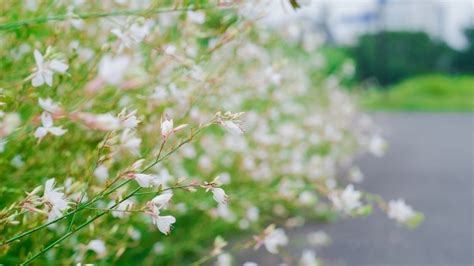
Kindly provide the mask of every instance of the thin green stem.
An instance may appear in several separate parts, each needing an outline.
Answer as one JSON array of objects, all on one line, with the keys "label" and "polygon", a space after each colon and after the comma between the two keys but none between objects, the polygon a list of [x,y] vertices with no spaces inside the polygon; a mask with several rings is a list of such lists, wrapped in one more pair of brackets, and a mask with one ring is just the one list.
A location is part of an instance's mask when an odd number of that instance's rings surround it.
[{"label": "thin green stem", "polygon": [[[104,197],[109,195],[121,187],[131,182],[134,179],[129,179],[108,191],[104,191],[100,193],[90,201],[81,205],[74,210],[60,217],[45,224],[36,227],[26,231],[7,240],[0,244],[0,247],[6,245],[40,230],[50,225],[58,222],[88,207],[96,202],[100,199]],[[175,147],[160,158],[159,158],[144,168],[141,172],[142,173],[146,172],[155,165],[160,162],[166,159],[173,153],[182,146],[192,141],[197,134],[203,129],[210,125],[214,122],[214,119],[207,124],[199,128],[194,132],[193,132],[189,138],[183,141],[177,146]]]},{"label": "thin green stem", "polygon": [[118,206],[119,204],[133,196],[133,195],[141,189],[141,187],[138,187],[133,191],[126,196],[125,198],[111,206],[108,210],[102,212],[80,225],[75,229],[74,230],[67,233],[53,242],[37,253],[31,257],[21,264],[22,265],[26,265],[30,263],[37,258],[52,248],[83,228],[107,213],[112,209]]}]

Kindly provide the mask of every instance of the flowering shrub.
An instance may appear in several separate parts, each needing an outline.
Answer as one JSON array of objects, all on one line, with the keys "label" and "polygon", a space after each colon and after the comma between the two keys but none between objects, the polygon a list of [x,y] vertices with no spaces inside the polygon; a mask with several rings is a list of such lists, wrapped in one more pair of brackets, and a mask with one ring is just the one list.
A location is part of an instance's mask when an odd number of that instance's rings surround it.
[{"label": "flowering shrub", "polygon": [[[313,38],[306,38],[301,45],[278,33],[263,28],[258,22],[262,14],[257,7],[236,1],[196,3],[163,1],[131,1],[107,0],[96,4],[85,1],[29,1],[4,4],[1,8],[7,12],[0,24],[2,49],[0,84],[2,88],[0,123],[1,210],[0,215],[0,263],[12,264],[36,262],[58,264],[85,263],[121,263],[138,260],[144,264],[201,264],[213,259],[220,265],[230,264],[232,252],[239,249],[262,248],[278,257],[289,241],[284,228],[302,225],[306,219],[330,220],[337,216],[354,217],[369,214],[373,206],[378,206],[397,222],[414,227],[423,218],[401,199],[385,203],[379,196],[357,190],[353,184],[363,181],[362,173],[351,163],[354,156],[362,152],[370,152],[377,156],[382,156],[387,145],[368,116],[358,111],[350,95],[340,89],[339,80],[352,72],[346,65],[337,76],[325,77],[316,73],[324,64],[324,58],[318,53]],[[301,257],[301,265],[314,265],[319,262],[312,251],[305,251]],[[241,231],[247,238],[229,246],[225,240]],[[327,234],[315,231],[313,242],[328,243]]]}]

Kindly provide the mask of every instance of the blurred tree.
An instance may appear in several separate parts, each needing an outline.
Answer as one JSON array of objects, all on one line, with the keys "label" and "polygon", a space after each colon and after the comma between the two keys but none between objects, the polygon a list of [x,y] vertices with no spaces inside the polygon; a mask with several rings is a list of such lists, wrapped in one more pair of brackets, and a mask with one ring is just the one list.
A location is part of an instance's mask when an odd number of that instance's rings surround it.
[{"label": "blurred tree", "polygon": [[467,73],[474,74],[474,25],[472,25],[464,30],[464,34],[466,38],[468,43],[467,47],[463,50],[457,53],[454,59],[454,69],[459,73]]},{"label": "blurred tree", "polygon": [[454,51],[444,43],[432,40],[426,33],[420,32],[381,32],[373,34],[367,34],[360,37],[358,43],[352,50],[356,65],[356,73],[358,78],[363,80],[374,77],[383,85],[391,84],[411,76],[428,73],[443,72],[449,72],[454,55]]}]

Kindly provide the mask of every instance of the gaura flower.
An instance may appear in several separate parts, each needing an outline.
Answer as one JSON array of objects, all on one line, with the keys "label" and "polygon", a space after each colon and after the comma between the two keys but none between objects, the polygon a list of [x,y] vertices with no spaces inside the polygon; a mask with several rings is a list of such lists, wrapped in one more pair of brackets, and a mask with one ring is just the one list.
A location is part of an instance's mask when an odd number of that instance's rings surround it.
[{"label": "gaura flower", "polygon": [[104,241],[103,241],[99,239],[93,239],[95,240],[91,240],[87,246],[87,249],[90,250],[94,251],[99,257],[104,257],[106,254],[106,247]]},{"label": "gaura flower", "polygon": [[165,118],[161,123],[161,133],[164,138],[166,138],[172,134],[173,130],[173,120],[171,119]]},{"label": "gaura flower", "polygon": [[64,194],[59,188],[54,188],[55,183],[55,179],[53,178],[47,180],[45,184],[44,193],[42,199],[49,209],[48,214],[48,221],[51,221],[61,216],[65,210],[69,208],[68,203]]},{"label": "gaura flower", "polygon": [[68,131],[60,127],[54,127],[52,118],[50,114],[46,112],[43,112],[41,116],[42,126],[37,128],[34,134],[36,138],[40,140],[44,137],[49,133],[56,136],[60,136],[66,133]]},{"label": "gaura flower", "polygon": [[58,106],[60,105],[56,103],[50,98],[46,98],[46,99],[39,98],[38,101],[39,104],[42,109],[50,113],[54,113],[53,114],[60,111],[62,109]]},{"label": "gaura flower", "polygon": [[158,227],[159,231],[166,235],[171,231],[172,224],[176,222],[176,218],[170,215],[166,216],[161,216],[160,213],[160,209],[163,207],[156,206],[156,204],[151,201],[150,200],[147,204],[148,209],[145,213],[151,216],[152,220],[152,223],[156,225]]},{"label": "gaura flower", "polygon": [[280,246],[284,246],[288,244],[288,238],[285,233],[283,229],[279,228],[275,229],[275,225],[273,224],[265,228],[261,236],[254,236],[254,240],[256,241],[255,249],[257,249],[263,244],[269,253],[276,254],[278,253],[278,249]]},{"label": "gaura flower", "polygon": [[133,173],[128,175],[128,178],[135,179],[139,185],[140,186],[144,188],[148,188],[153,186],[153,181],[157,178],[153,175],[138,173]]},{"label": "gaura flower", "polygon": [[329,195],[329,199],[333,202],[334,205],[337,210],[342,211],[347,214],[349,214],[355,209],[361,206],[362,204],[360,201],[361,196],[361,192],[359,191],[354,190],[354,188],[352,184],[346,187],[342,192],[333,192]]},{"label": "gaura flower", "polygon": [[388,210],[387,214],[389,218],[394,219],[400,223],[404,223],[408,221],[414,217],[415,213],[411,206],[408,206],[403,199],[399,199],[397,200],[390,200],[388,203]]},{"label": "gaura flower", "polygon": [[[31,76],[32,82],[32,86],[37,87],[41,86],[45,83],[51,87],[53,82],[53,74],[56,73],[64,74],[68,70],[68,65],[57,59],[53,59],[49,61],[45,59],[41,53],[37,49],[34,52],[34,57],[36,62],[36,66],[34,72]],[[51,48],[48,47],[46,54],[48,54]]]},{"label": "gaura flower", "polygon": [[205,182],[204,185],[201,186],[206,189],[206,192],[211,191],[213,194],[213,199],[219,204],[226,204],[228,199],[228,196],[223,189],[219,187],[220,183],[219,182],[219,176],[218,176],[211,182]]},{"label": "gaura flower", "polygon": [[161,121],[161,133],[163,138],[166,139],[178,131],[181,130],[187,126],[187,124],[183,124],[178,126],[174,128],[174,124],[173,120],[166,117],[165,119]]},{"label": "gaura flower", "polygon": [[310,250],[304,250],[302,254],[301,258],[299,262],[299,266],[318,266],[320,265],[317,259],[314,251]]},{"label": "gaura flower", "polygon": [[155,197],[151,200],[152,203],[160,208],[164,208],[167,206],[173,195],[172,193],[164,193]]}]

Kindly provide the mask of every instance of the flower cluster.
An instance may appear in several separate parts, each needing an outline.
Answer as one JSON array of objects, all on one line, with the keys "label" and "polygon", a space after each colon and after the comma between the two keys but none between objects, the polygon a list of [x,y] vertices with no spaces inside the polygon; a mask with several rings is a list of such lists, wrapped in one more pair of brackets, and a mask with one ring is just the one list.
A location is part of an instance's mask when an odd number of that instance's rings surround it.
[{"label": "flower cluster", "polygon": [[[373,206],[377,206],[399,223],[414,227],[423,217],[401,199],[387,203],[377,195],[357,190],[355,184],[363,181],[363,173],[352,163],[356,155],[365,152],[382,157],[387,147],[381,132],[369,117],[359,110],[351,94],[344,89],[340,82],[354,71],[350,62],[330,76],[319,75],[325,67],[324,56],[318,51],[318,37],[308,33],[301,43],[284,29],[280,33],[260,26],[259,12],[241,1],[210,1],[204,6],[178,1],[179,8],[166,2],[104,0],[101,4],[82,1],[60,1],[51,5],[30,0],[27,5],[14,5],[10,20],[18,20],[17,16],[42,17],[42,12],[59,12],[56,21],[25,20],[24,24],[12,24],[21,34],[7,31],[0,39],[6,54],[1,73],[0,86],[7,88],[0,91],[0,166],[4,177],[0,186],[0,262],[27,263],[36,260],[43,264],[64,264],[97,262],[110,263],[142,258],[144,264],[160,263],[174,265],[195,261],[203,263],[214,258],[219,265],[229,265],[235,248],[260,248],[278,257],[292,241],[284,229],[303,225],[307,219],[337,214],[345,217],[367,215]],[[293,264],[318,266],[319,260],[312,250],[305,250]],[[330,242],[324,232],[317,232],[307,239],[309,244],[324,245]],[[237,230],[247,237],[241,243],[229,244],[224,240]],[[213,240],[213,246],[202,248]],[[23,27],[33,22],[34,27]],[[23,72],[19,66],[28,66]],[[257,265],[249,261],[244,265]]]}]

